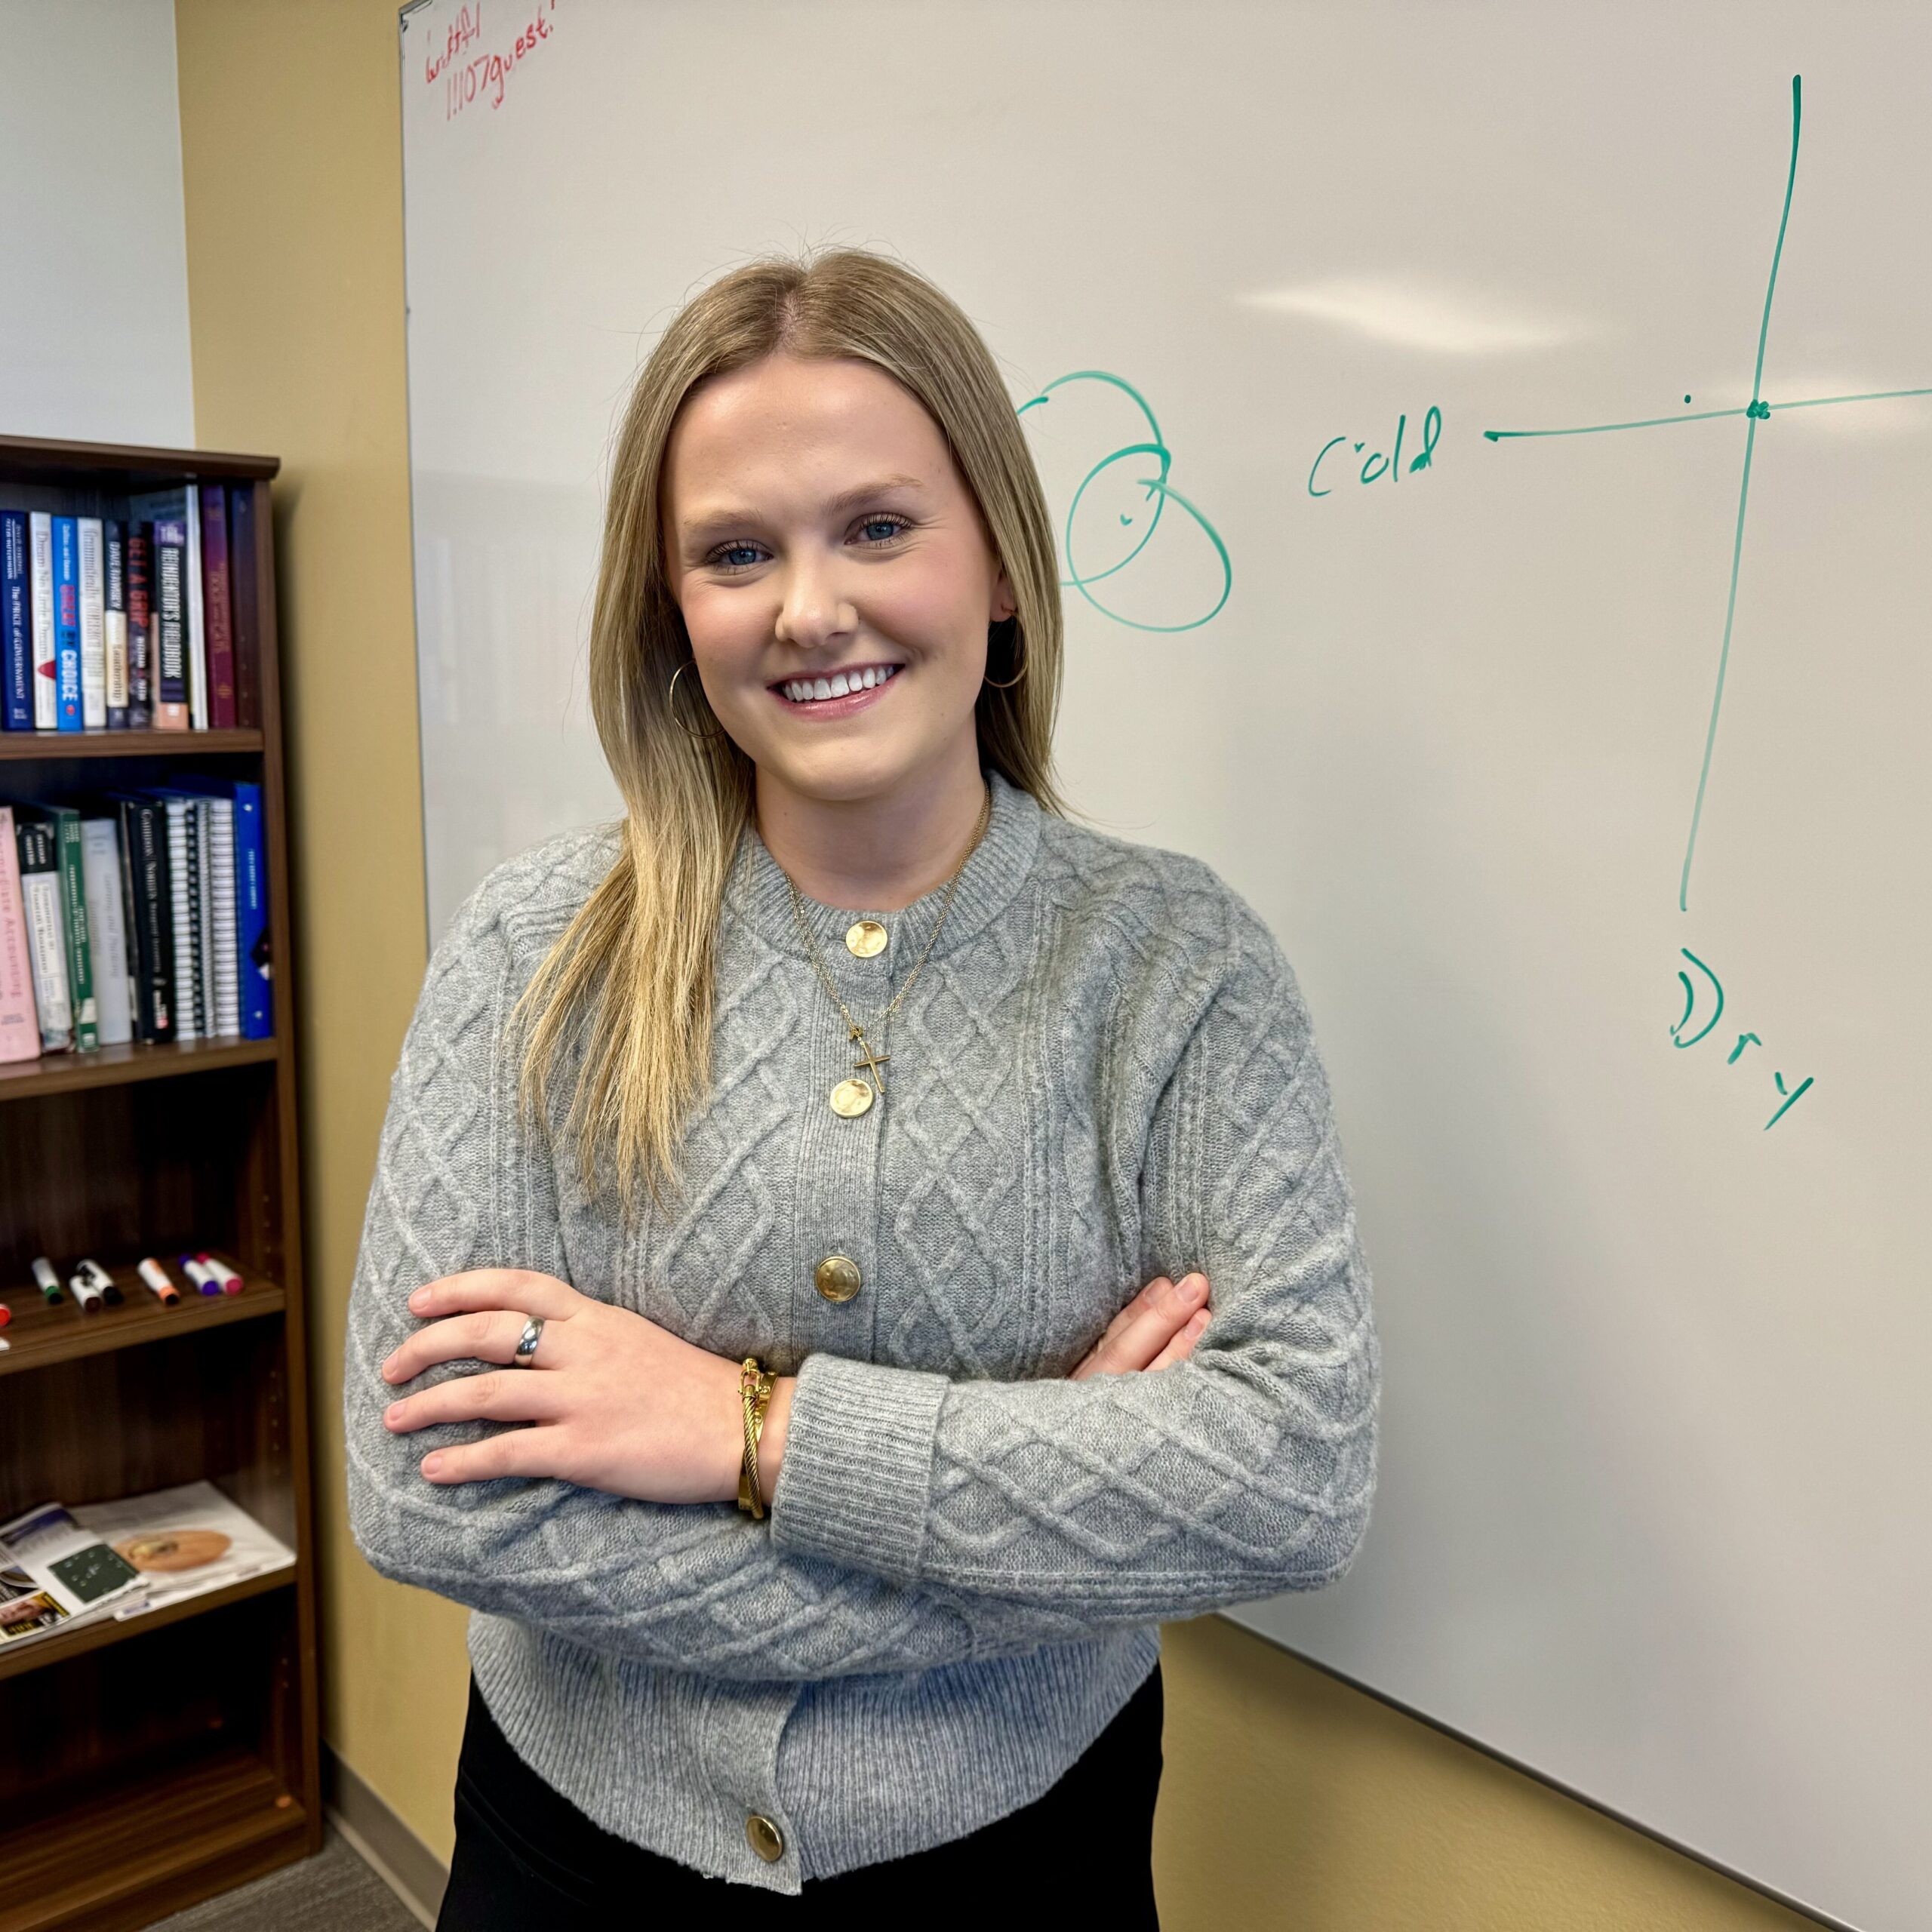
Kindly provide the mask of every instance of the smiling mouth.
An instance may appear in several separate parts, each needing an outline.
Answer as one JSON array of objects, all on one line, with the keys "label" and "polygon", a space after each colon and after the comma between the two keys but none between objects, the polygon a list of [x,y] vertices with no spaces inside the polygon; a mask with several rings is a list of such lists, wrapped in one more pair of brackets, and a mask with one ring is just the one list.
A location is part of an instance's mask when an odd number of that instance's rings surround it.
[{"label": "smiling mouth", "polygon": [[802,707],[849,697],[882,687],[903,668],[897,664],[877,664],[860,666],[825,675],[786,679],[769,688],[788,702]]}]

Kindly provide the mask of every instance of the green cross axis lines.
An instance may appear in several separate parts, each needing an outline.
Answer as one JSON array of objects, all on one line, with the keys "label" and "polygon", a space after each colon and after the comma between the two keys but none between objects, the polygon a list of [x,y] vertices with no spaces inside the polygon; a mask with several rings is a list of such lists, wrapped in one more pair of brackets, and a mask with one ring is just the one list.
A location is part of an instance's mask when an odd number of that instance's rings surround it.
[{"label": "green cross axis lines", "polygon": [[1703,411],[1681,416],[1546,429],[1488,429],[1482,433],[1491,443],[1650,429],[1743,416],[1747,423],[1725,614],[1714,692],[1680,880],[1678,908],[1687,912],[1688,888],[1721,712],[1733,635],[1755,437],[1760,426],[1777,412],[1932,395],[1932,386],[1770,403],[1761,396],[1762,380],[1774,295],[1795,189],[1801,124],[1801,76],[1792,76],[1791,138],[1786,183],[1759,331],[1749,404],[1741,408]]}]

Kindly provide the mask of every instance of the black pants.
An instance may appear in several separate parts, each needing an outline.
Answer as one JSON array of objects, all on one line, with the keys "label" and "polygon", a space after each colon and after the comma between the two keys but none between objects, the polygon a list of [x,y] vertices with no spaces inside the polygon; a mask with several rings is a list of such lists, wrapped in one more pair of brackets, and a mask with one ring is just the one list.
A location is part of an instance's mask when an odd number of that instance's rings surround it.
[{"label": "black pants", "polygon": [[807,1882],[796,1897],[709,1876],[605,1832],[525,1764],[503,1737],[472,1682],[455,1795],[456,1846],[438,1932],[577,1932],[577,1928],[671,1928],[783,1925],[867,1932],[871,1927],[999,1913],[990,1923],[1024,1927],[1071,1904],[1111,1932],[1158,1932],[1151,1872],[1151,1832],[1162,1765],[1163,1689],[1159,1664],[1075,1764],[1041,1798],[962,1838],[909,1855]]}]

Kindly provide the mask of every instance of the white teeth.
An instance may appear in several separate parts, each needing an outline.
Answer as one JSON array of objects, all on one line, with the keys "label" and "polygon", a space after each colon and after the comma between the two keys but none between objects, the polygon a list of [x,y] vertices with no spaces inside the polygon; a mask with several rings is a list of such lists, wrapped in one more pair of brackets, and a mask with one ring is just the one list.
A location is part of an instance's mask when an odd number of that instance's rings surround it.
[{"label": "white teeth", "polygon": [[899,669],[898,666],[867,667],[861,672],[835,673],[831,677],[787,681],[780,687],[786,697],[795,703],[806,703],[844,696],[864,689],[872,689],[889,681]]}]

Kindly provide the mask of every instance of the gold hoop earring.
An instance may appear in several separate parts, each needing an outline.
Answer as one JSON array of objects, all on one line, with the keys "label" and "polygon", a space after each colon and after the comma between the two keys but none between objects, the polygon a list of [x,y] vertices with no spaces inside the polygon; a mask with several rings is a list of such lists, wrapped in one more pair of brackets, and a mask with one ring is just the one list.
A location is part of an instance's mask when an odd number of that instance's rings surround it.
[{"label": "gold hoop earring", "polygon": [[[675,694],[678,680],[685,669],[693,668],[694,660],[686,660],[676,668],[667,688],[667,707],[674,718],[690,738],[700,743],[712,743],[725,734],[721,728],[694,731],[676,711]],[[715,724],[715,714],[712,715]]]},{"label": "gold hoop earring", "polygon": [[[1011,627],[1011,634],[1020,640],[1020,667],[1017,675],[1009,680],[1003,681],[986,678],[983,681],[989,688],[998,690],[1014,689],[1026,675],[1028,661],[1026,656],[1023,635],[1019,630],[1017,617],[1001,621],[1004,626]],[[989,626],[989,643],[990,647],[994,631],[1001,628],[1000,625]]]}]

